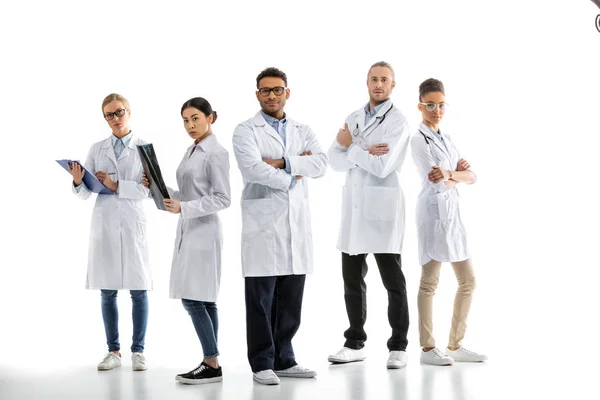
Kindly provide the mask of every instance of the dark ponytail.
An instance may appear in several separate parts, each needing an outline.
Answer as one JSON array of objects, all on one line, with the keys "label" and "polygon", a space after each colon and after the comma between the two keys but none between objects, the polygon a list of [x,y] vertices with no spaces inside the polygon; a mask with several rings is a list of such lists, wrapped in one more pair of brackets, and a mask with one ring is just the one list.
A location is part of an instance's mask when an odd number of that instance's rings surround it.
[{"label": "dark ponytail", "polygon": [[205,99],[201,97],[195,97],[185,102],[181,108],[181,114],[183,114],[183,111],[188,108],[195,108],[199,110],[207,117],[213,114],[213,125],[217,119],[217,115],[216,111],[213,111],[211,106],[209,102]]}]

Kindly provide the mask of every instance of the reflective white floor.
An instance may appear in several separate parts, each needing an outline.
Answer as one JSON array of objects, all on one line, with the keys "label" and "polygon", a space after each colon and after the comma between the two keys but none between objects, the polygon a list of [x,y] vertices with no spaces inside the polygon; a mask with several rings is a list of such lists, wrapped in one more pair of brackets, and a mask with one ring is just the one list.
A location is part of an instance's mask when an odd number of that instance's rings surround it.
[{"label": "reflective white floor", "polygon": [[451,367],[439,367],[420,365],[417,359],[418,354],[411,354],[409,365],[404,370],[386,370],[385,365],[385,356],[369,356],[364,362],[342,365],[330,365],[325,361],[312,366],[318,370],[319,375],[313,379],[282,379],[280,386],[265,386],[254,383],[246,365],[224,366],[224,379],[223,383],[190,386],[177,383],[173,378],[181,370],[151,365],[147,372],[133,372],[128,361],[124,361],[123,367],[105,372],[97,372],[92,365],[54,371],[50,367],[45,371],[30,371],[13,369],[1,369],[0,399],[135,399],[245,399],[249,400],[266,399],[285,399],[292,400],[315,399],[446,399],[453,400],[476,399],[597,398],[598,391],[593,382],[594,376],[592,368],[584,368],[578,372],[578,366],[549,362],[538,363],[519,361],[504,364],[492,361],[480,364],[457,364]]}]

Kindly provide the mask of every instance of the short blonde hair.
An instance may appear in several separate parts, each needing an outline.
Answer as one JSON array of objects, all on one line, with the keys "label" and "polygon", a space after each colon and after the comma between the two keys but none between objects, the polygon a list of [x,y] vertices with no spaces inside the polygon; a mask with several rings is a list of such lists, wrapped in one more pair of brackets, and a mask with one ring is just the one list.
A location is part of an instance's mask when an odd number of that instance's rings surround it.
[{"label": "short blonde hair", "polygon": [[391,65],[387,62],[383,61],[380,61],[375,63],[370,67],[369,72],[370,74],[371,69],[372,69],[376,67],[385,67],[389,69],[392,73],[393,80],[395,80],[395,73]]},{"label": "short blonde hair", "polygon": [[104,116],[104,107],[108,104],[113,101],[118,101],[122,102],[124,106],[129,110],[130,106],[128,100],[123,96],[119,94],[113,93],[112,93],[105,97],[105,98],[102,103],[102,112]]}]

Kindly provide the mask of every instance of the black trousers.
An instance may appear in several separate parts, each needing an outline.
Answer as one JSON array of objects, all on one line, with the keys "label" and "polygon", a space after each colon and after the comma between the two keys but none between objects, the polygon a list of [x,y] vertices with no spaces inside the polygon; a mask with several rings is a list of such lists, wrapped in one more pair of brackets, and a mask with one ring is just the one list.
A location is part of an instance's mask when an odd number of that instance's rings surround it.
[{"label": "black trousers", "polygon": [[246,328],[247,334],[248,357],[251,368],[253,372],[269,369],[280,370],[289,368],[297,364],[291,342],[300,325],[301,319],[301,310],[305,280],[305,275],[284,275],[286,276],[245,277]]},{"label": "black trousers", "polygon": [[[367,254],[362,254],[351,256],[342,252],[342,270],[344,283],[345,303],[350,326],[344,333],[346,340],[344,346],[353,349],[362,349],[367,338],[364,328],[367,315],[366,288],[365,278],[368,268],[366,261]],[[407,346],[407,335],[409,324],[409,318],[405,279],[401,267],[401,254],[374,254],[384,286],[388,293],[388,319],[393,333],[387,343],[388,349],[392,351],[405,351]]]}]

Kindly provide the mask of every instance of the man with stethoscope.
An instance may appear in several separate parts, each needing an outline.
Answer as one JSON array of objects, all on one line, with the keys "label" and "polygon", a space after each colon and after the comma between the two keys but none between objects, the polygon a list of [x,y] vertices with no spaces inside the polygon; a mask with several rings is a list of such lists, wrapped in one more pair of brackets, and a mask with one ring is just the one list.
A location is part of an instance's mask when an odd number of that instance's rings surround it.
[{"label": "man with stethoscope", "polygon": [[343,188],[342,217],[337,247],[342,253],[342,271],[344,283],[345,303],[350,326],[344,333],[346,339],[343,349],[327,358],[332,363],[344,363],[363,360],[365,356],[363,349],[367,337],[364,327],[367,311],[365,277],[368,269],[366,258],[369,253],[373,253],[377,263],[383,283],[388,293],[388,318],[393,333],[387,343],[389,351],[387,368],[403,368],[407,362],[406,350],[409,321],[405,280],[401,267],[401,255],[405,222],[404,201],[398,174],[406,156],[410,135],[406,119],[389,98],[395,85],[393,68],[387,62],[377,62],[369,70],[367,83],[370,99],[367,105],[352,113],[346,120],[345,128],[340,130],[328,153],[331,165],[334,170],[346,173],[346,182]]}]

